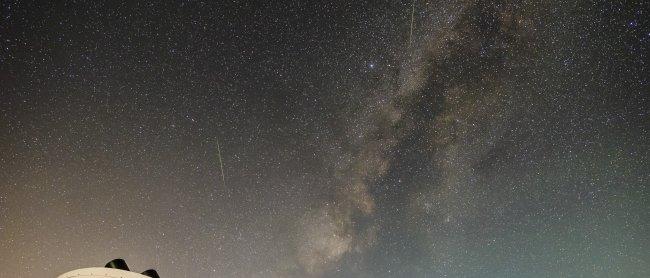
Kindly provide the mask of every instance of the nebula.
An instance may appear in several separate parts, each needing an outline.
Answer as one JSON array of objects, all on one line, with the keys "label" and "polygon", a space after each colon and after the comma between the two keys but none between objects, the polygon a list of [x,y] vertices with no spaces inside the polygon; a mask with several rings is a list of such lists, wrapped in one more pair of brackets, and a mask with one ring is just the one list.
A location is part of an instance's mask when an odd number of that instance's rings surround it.
[{"label": "nebula", "polygon": [[[381,224],[376,221],[375,213],[378,205],[371,191],[384,177],[396,161],[394,154],[408,140],[416,139],[419,143],[418,148],[430,158],[429,169],[439,175],[431,184],[413,190],[407,207],[415,217],[436,219],[431,227],[426,227],[429,233],[442,234],[446,228],[439,225],[452,225],[453,232],[461,233],[468,228],[464,223],[477,223],[484,205],[495,200],[485,200],[487,188],[478,184],[476,169],[494,149],[512,119],[525,107],[522,96],[533,89],[519,86],[527,77],[519,74],[535,70],[527,63],[536,57],[530,46],[536,44],[538,24],[534,19],[546,16],[543,5],[508,1],[491,2],[481,1],[443,1],[439,3],[428,3],[418,11],[423,22],[416,31],[417,37],[413,47],[397,55],[402,65],[398,78],[385,78],[383,88],[367,94],[362,111],[358,112],[343,140],[348,140],[343,152],[330,163],[336,166],[338,185],[334,201],[305,216],[300,225],[301,240],[297,257],[307,274],[318,275],[328,268],[336,267],[344,255],[354,251],[361,253],[372,247],[374,240],[368,240],[366,229],[381,230]],[[356,225],[361,217],[372,224]],[[339,158],[349,158],[342,162]]]}]

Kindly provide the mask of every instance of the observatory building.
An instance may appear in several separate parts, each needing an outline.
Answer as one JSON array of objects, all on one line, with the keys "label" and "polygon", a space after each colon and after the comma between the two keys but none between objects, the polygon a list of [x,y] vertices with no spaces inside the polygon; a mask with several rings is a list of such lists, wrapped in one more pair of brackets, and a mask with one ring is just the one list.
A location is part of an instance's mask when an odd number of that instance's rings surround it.
[{"label": "observatory building", "polygon": [[70,271],[57,277],[59,278],[160,278],[155,270],[151,269],[145,271],[141,273],[131,272],[123,259],[115,259],[106,264],[105,267],[96,267],[86,268]]}]

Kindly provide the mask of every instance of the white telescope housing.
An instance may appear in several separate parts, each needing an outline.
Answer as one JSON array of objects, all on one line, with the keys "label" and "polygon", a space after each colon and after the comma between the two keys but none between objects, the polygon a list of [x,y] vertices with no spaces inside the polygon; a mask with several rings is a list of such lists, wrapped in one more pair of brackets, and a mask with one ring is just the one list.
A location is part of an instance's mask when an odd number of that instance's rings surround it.
[{"label": "white telescope housing", "polygon": [[145,275],[133,272],[117,269],[97,267],[93,267],[91,268],[86,268],[70,271],[57,277],[60,278],[151,278]]},{"label": "white telescope housing", "polygon": [[122,259],[118,258],[111,261],[104,267],[96,267],[84,268],[70,271],[58,276],[58,278],[160,278],[156,271],[153,269],[148,269],[141,273],[131,272],[126,262]]}]

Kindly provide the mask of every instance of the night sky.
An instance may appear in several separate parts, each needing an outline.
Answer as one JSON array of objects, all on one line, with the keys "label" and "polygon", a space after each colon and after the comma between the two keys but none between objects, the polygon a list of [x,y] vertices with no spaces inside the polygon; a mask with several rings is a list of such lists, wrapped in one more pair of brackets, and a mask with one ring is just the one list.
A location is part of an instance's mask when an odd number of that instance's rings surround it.
[{"label": "night sky", "polygon": [[163,278],[204,277],[650,277],[650,91],[649,80],[650,8],[647,1],[381,0],[357,1],[2,1],[0,16],[0,278],[53,277],[76,268],[100,266],[119,256],[137,271],[155,267]]}]

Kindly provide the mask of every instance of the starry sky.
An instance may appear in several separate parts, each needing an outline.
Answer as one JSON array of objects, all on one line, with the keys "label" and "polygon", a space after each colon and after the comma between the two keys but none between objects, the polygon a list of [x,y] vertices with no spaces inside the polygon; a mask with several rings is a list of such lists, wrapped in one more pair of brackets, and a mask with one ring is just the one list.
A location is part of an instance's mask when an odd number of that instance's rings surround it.
[{"label": "starry sky", "polygon": [[361,1],[8,1],[0,1],[0,277],[53,277],[75,268],[102,266],[113,258],[124,258],[135,271],[153,268],[166,277],[650,277],[650,168],[648,56],[650,7],[646,1],[383,0]]}]

